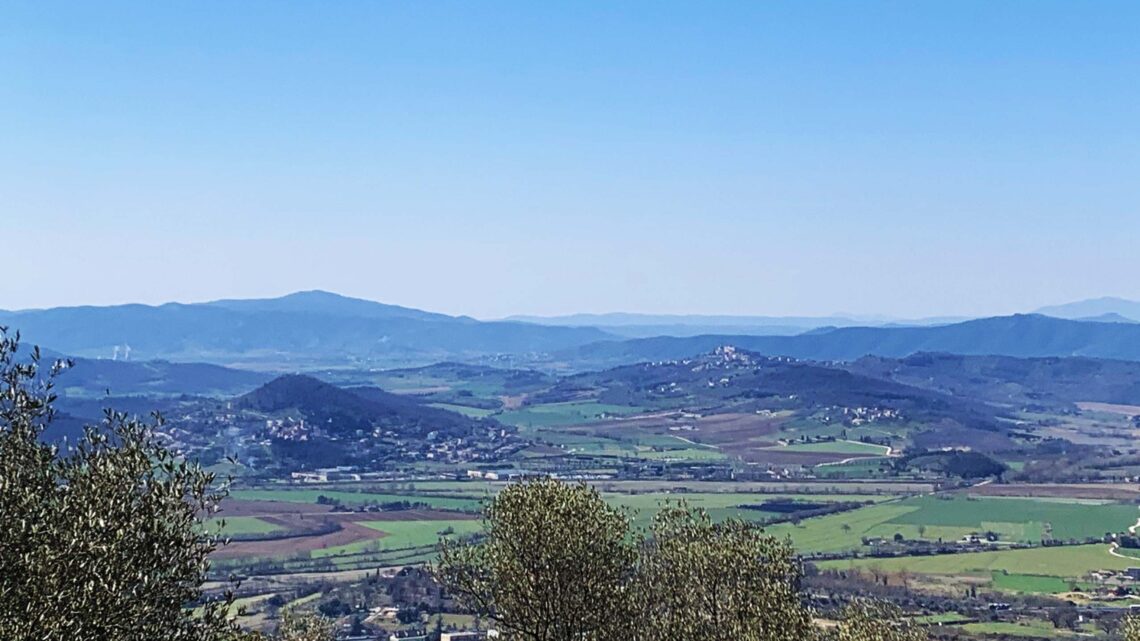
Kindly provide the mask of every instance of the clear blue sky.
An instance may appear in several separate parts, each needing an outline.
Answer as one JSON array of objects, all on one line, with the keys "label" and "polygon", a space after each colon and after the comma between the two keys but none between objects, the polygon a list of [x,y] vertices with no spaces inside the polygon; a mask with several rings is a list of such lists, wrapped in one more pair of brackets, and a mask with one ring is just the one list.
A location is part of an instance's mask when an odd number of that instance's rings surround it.
[{"label": "clear blue sky", "polygon": [[1140,3],[1023,1],[773,2],[196,2],[5,2],[0,8],[0,221],[5,236],[0,308],[262,296],[315,288],[434,310],[480,316],[605,311],[789,314],[880,313],[901,316],[1002,313],[1101,294],[1140,296]]}]

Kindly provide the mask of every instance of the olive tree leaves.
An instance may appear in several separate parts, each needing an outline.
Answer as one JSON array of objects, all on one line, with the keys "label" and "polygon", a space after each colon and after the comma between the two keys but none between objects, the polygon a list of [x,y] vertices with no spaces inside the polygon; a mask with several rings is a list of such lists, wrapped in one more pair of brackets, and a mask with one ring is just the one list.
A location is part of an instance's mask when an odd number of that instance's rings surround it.
[{"label": "olive tree leaves", "polygon": [[162,421],[146,422],[109,410],[100,426],[87,428],[80,441],[67,449],[41,442],[40,436],[54,417],[54,379],[68,364],[60,362],[43,371],[38,350],[20,354],[18,337],[0,329],[0,638],[12,641],[98,639],[113,641],[210,641],[239,638],[243,633],[227,619],[228,601],[205,604],[196,612],[187,606],[201,599],[209,554],[224,541],[203,526],[202,519],[217,508],[226,488],[196,463],[179,458],[156,441],[155,429]]},{"label": "olive tree leaves", "polygon": [[607,504],[597,491],[587,485],[541,480],[506,487],[485,509],[483,537],[475,541],[444,540],[432,574],[466,607],[492,621],[507,641],[687,641],[693,639],[720,641],[920,641],[927,638],[921,628],[909,624],[890,606],[859,601],[848,607],[839,625],[826,628],[816,624],[801,589],[802,568],[790,542],[766,535],[751,523],[734,519],[714,523],[707,513],[681,503],[666,505],[655,515],[648,533],[634,530],[629,514]]}]

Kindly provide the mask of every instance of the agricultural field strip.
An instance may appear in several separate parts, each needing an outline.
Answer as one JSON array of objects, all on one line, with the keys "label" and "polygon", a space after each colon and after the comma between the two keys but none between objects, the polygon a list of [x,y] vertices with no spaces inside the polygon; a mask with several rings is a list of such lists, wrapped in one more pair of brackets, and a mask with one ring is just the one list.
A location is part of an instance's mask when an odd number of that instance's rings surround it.
[{"label": "agricultural field strip", "polygon": [[826,561],[815,564],[821,569],[860,569],[887,572],[905,571],[915,574],[991,576],[996,572],[1068,579],[1080,579],[1093,570],[1124,570],[1135,565],[1135,561],[1111,556],[1100,543],[1074,546],[1046,547],[915,557],[871,558]]},{"label": "agricultural field strip", "polygon": [[888,456],[892,449],[888,446],[845,440],[836,440],[828,441],[804,443],[792,443],[778,447],[788,451],[817,452],[871,456]]},{"label": "agricultural field strip", "polygon": [[348,544],[315,550],[310,553],[313,558],[362,553],[372,551],[378,552],[435,546],[443,531],[451,531],[458,535],[470,534],[479,531],[482,526],[479,521],[467,520],[455,520],[453,521],[360,521],[358,524],[377,531],[377,538]]},{"label": "agricultural field strip", "polygon": [[1001,503],[986,499],[967,499],[957,495],[949,501],[932,495],[884,502],[853,511],[808,519],[797,525],[786,523],[770,527],[768,532],[781,536],[790,536],[798,549],[804,552],[834,552],[861,548],[863,537],[890,538],[899,533],[906,539],[954,540],[969,533],[995,531],[1005,540],[1032,542],[1041,539],[1045,522],[1050,524],[1055,539],[1082,539],[1124,530],[1136,521],[1137,509],[1135,505],[1120,503],[1101,505],[1069,504],[1031,499],[999,499]]},{"label": "agricultural field strip", "polygon": [[[256,517],[246,516],[234,516],[208,519],[205,523],[208,530],[213,531],[221,530],[227,536],[266,534],[279,532],[284,529],[279,525],[268,522]],[[220,527],[224,521],[224,528]]]},{"label": "agricultural field strip", "polygon": [[[482,524],[478,519],[440,519],[403,521],[387,519],[369,520],[369,513],[344,514],[324,511],[314,513],[317,518],[338,519],[352,517],[351,525],[358,531],[362,526],[376,531],[376,536],[329,547],[305,547],[310,537],[302,536],[296,539],[296,553],[306,554],[314,560],[328,557],[365,556],[371,561],[382,561],[386,551],[410,548],[429,548],[437,543],[440,532],[449,529],[459,534],[476,532]],[[769,501],[799,501],[817,503],[887,501],[889,496],[870,494],[861,495],[841,494],[690,492],[649,492],[634,494],[606,492],[602,495],[611,505],[628,507],[638,525],[644,525],[662,505],[683,499],[691,506],[706,509],[716,519],[735,517],[753,520],[787,516],[779,513],[741,507],[747,505],[756,506]],[[481,504],[478,499],[459,499],[430,495],[353,492],[321,489],[298,488],[287,489],[238,490],[234,494],[234,498],[296,505],[299,511],[309,504],[316,508],[315,500],[320,496],[337,499],[347,504],[356,504],[395,501],[424,502],[436,508],[476,508]],[[265,557],[288,559],[292,553],[279,553]],[[232,517],[233,519],[257,522],[256,517]],[[307,565],[302,561],[295,561],[293,566],[300,570]],[[333,559],[339,568],[349,559]],[[404,512],[389,512],[382,514],[398,515]]]},{"label": "agricultural field strip", "polygon": [[304,504],[316,504],[320,495],[347,504],[411,502],[424,503],[435,509],[468,510],[478,510],[481,502],[476,498],[441,497],[436,495],[374,493],[337,490],[300,488],[290,489],[248,489],[234,490],[230,495],[233,499],[252,501],[277,501]]},{"label": "agricultural field strip", "polygon": [[[903,495],[928,493],[934,490],[930,482],[912,481],[893,482],[889,481],[852,479],[839,481],[716,481],[620,480],[594,480],[591,485],[605,491],[632,493],[647,492],[770,493],[835,494],[864,494]],[[486,489],[498,490],[512,482],[507,481],[463,480],[424,480],[411,481],[385,481],[339,482],[328,484],[306,484],[301,486],[283,483],[264,486],[257,489],[280,491],[309,490],[314,489],[324,491],[348,488],[373,493],[388,493],[399,494],[414,493],[475,494],[482,495]]]},{"label": "agricultural field strip", "polygon": [[[891,496],[874,494],[842,494],[778,493],[758,492],[754,493],[702,492],[649,492],[639,493],[601,492],[607,501],[613,504],[641,510],[652,510],[667,502],[675,503],[683,500],[693,507],[714,508],[731,508],[746,505],[755,505],[768,501],[785,500],[824,503],[845,502],[881,502],[889,500]],[[300,504],[315,504],[319,496],[337,500],[347,505],[406,501],[426,503],[435,509],[468,510],[478,510],[489,494],[467,498],[442,497],[431,493],[418,493],[413,490],[406,493],[377,493],[311,489],[299,489],[235,490],[231,497],[241,500],[276,501]]]},{"label": "agricultural field strip", "polygon": [[[639,511],[652,512],[665,500],[686,499],[690,504],[707,509],[718,517],[752,510],[734,510],[741,505],[781,499],[825,501],[866,500],[880,503],[854,511],[806,520],[798,527],[785,524],[768,528],[774,535],[790,534],[798,547],[807,551],[858,547],[862,536],[887,536],[900,529],[908,536],[917,536],[919,525],[924,526],[926,538],[947,534],[956,534],[974,524],[1002,527],[1010,522],[989,522],[979,518],[979,511],[990,512],[999,500],[1002,519],[1008,518],[1010,504],[1019,518],[1049,518],[1055,521],[1054,528],[1072,529],[1073,509],[1083,508],[1078,516],[1085,529],[1119,529],[1115,517],[1119,511],[1131,518],[1135,513],[1136,506],[1098,501],[1070,504],[1047,500],[992,497],[981,499],[956,498],[948,501],[931,497],[891,500],[881,495],[730,493],[653,492],[637,494],[605,493],[607,500]],[[480,522],[471,520],[457,521],[360,521],[361,525],[377,530],[381,538],[311,551],[314,558],[375,552],[382,559],[384,551],[405,548],[429,547],[437,541],[439,532],[451,526],[459,535],[476,531]],[[261,490],[255,497],[260,500],[280,499],[284,495],[294,502],[302,503],[329,490]],[[372,501],[378,499],[409,500],[417,495],[343,492],[349,499]],[[1093,545],[1101,562],[1089,565],[1092,569],[1118,567],[1129,560],[1109,558],[1103,547]],[[1010,533],[1032,536],[1038,531],[1023,527]],[[984,572],[992,565],[973,563],[975,571]],[[1089,522],[1089,508],[1106,513],[1097,515]],[[1064,553],[1074,548],[1047,548],[1051,552]],[[904,560],[928,562],[931,557]],[[441,500],[428,494],[425,499]],[[1013,568],[1023,574],[1026,568]],[[851,529],[843,530],[843,522]]]}]

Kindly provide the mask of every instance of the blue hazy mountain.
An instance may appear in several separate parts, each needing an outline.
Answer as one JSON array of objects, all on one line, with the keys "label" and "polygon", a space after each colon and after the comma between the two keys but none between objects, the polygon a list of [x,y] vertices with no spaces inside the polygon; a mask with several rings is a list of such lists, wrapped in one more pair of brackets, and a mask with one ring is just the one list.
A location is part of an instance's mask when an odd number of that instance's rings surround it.
[{"label": "blue hazy mountain", "polygon": [[513,322],[482,322],[466,317],[455,317],[320,292],[303,292],[273,299],[227,300],[193,304],[90,306],[0,312],[0,324],[21,331],[26,342],[44,345],[71,355],[105,359],[130,350],[130,359],[143,360],[197,361],[290,370],[320,364],[391,365],[482,357],[489,355],[541,353],[566,349],[612,337],[596,328],[552,327]]},{"label": "blue hazy mountain", "polygon": [[108,393],[118,396],[131,395],[159,396],[182,395],[221,397],[238,395],[253,389],[269,380],[270,375],[260,372],[230,368],[208,363],[178,363],[167,361],[128,361],[104,359],[74,358],[72,366],[63,373],[58,381],[59,387],[70,397],[97,397]]},{"label": "blue hazy mountain", "polygon": [[929,326],[964,321],[963,317],[937,317],[906,320],[890,317],[841,314],[826,316],[761,316],[749,315],[647,314],[617,312],[598,314],[583,313],[560,316],[510,316],[509,320],[552,326],[575,327],[595,327],[626,338],[642,338],[660,336],[692,337],[707,334],[774,336],[788,336],[824,328],[874,326]]},{"label": "blue hazy mountain", "polygon": [[1094,320],[1100,318],[1107,318],[1118,317],[1135,322],[1140,321],[1140,301],[1133,301],[1115,297],[1102,297],[1064,304],[1045,307],[1038,309],[1037,313],[1058,318],[1077,320]]},{"label": "blue hazy mountain", "polygon": [[821,361],[850,361],[866,356],[902,357],[919,352],[940,352],[969,355],[998,355],[1022,357],[1082,356],[1140,361],[1140,324],[1067,320],[1034,314],[987,318],[931,327],[868,327],[824,328],[796,336],[749,336],[716,334],[691,337],[661,337],[623,341],[607,341],[578,348],[563,358],[587,367],[650,360],[671,360],[705,352],[727,344],[760,353]]}]

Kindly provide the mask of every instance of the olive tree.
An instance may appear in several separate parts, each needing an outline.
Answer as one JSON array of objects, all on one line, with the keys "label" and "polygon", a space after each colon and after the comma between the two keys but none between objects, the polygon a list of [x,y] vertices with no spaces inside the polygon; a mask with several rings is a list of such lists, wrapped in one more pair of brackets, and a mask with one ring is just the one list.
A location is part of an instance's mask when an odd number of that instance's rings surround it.
[{"label": "olive tree", "polygon": [[765,535],[754,524],[734,519],[715,524],[705,511],[689,509],[682,504],[663,507],[654,518],[651,539],[646,543],[640,564],[641,638],[666,640],[701,639],[732,641],[800,641],[817,636],[810,612],[803,604],[800,591],[801,567],[789,541]]},{"label": "olive tree", "polygon": [[232,598],[201,604],[210,553],[223,543],[219,533],[205,527],[205,517],[216,511],[225,487],[198,464],[179,457],[161,444],[154,431],[162,419],[146,422],[108,410],[101,426],[87,427],[81,440],[69,447],[47,444],[41,437],[55,416],[53,380],[68,364],[58,363],[43,369],[38,350],[20,353],[18,337],[0,328],[0,638],[10,641],[70,641],[81,639],[123,641],[225,641],[247,636],[227,617]]},{"label": "olive tree", "polygon": [[275,635],[271,637],[272,641],[331,641],[335,636],[335,629],[332,621],[318,616],[300,616],[285,609]]},{"label": "olive tree", "polygon": [[596,490],[583,484],[570,485],[547,479],[505,487],[485,508],[483,536],[480,542],[443,541],[437,564],[432,567],[435,578],[465,606],[494,622],[507,641],[600,641],[629,638],[631,581],[636,551],[627,514],[607,505]]}]

